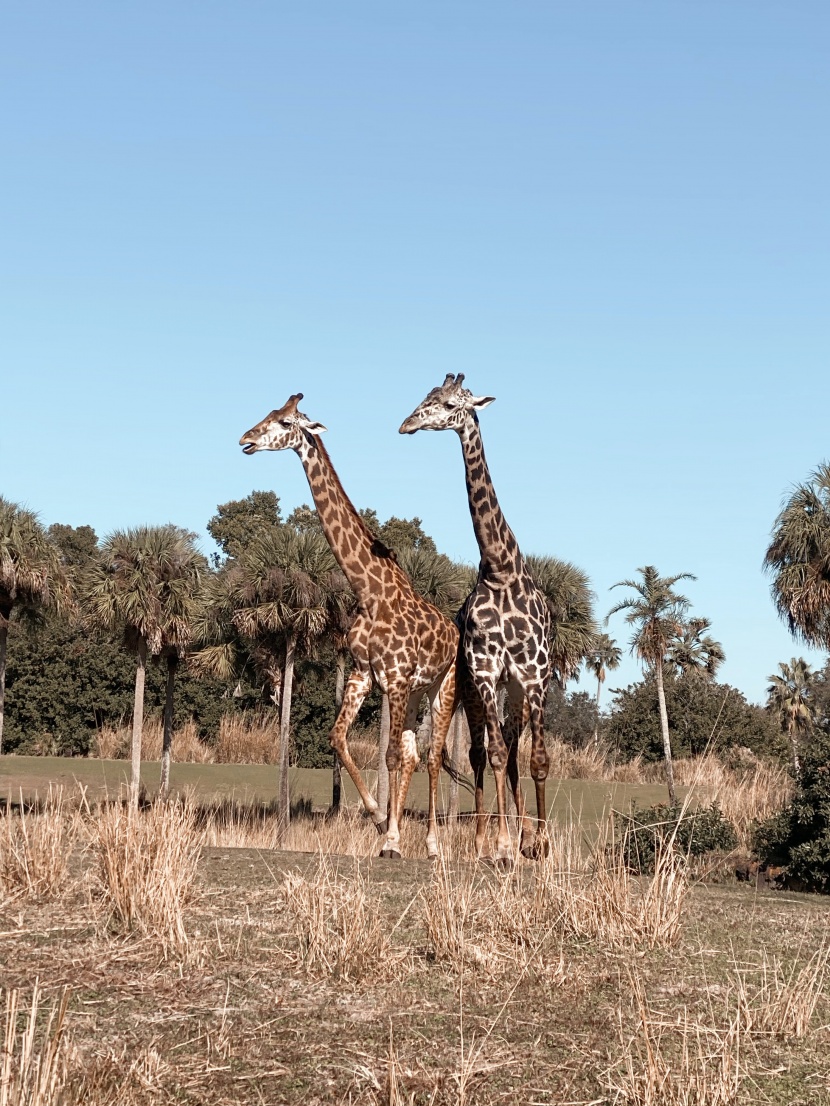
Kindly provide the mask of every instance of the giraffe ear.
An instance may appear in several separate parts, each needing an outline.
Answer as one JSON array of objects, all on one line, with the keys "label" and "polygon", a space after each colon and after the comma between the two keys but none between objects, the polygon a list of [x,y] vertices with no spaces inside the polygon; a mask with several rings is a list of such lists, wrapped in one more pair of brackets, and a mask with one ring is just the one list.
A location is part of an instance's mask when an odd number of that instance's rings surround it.
[{"label": "giraffe ear", "polygon": [[303,424],[303,429],[313,434],[321,434],[327,431],[327,427],[319,422],[312,422],[310,421]]},{"label": "giraffe ear", "polygon": [[483,409],[490,405],[494,401],[495,397],[473,397],[470,402],[472,407],[478,410]]}]

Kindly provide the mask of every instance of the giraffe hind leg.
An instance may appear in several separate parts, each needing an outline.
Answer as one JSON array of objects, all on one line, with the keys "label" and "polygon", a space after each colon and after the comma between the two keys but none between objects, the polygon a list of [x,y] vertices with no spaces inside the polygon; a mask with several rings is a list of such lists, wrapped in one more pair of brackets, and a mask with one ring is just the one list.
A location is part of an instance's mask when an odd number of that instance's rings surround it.
[{"label": "giraffe hind leg", "polygon": [[389,859],[401,859],[400,832],[400,823],[403,813],[403,806],[411,777],[417,765],[418,757],[415,733],[415,725],[422,692],[412,693],[405,687],[390,687],[388,693],[390,716],[389,747],[387,753],[387,766],[389,770],[389,791],[388,814],[384,845],[381,849],[380,856]]}]

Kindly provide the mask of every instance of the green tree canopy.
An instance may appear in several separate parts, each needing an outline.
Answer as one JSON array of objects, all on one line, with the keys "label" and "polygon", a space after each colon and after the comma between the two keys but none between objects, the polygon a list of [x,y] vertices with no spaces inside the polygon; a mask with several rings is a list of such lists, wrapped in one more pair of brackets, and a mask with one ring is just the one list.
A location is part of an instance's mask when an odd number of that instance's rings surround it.
[{"label": "green tree canopy", "polygon": [[261,536],[279,529],[283,525],[278,497],[273,491],[253,491],[242,500],[234,500],[218,505],[216,514],[207,523],[207,530],[226,557],[238,558],[251,542]]},{"label": "green tree canopy", "polygon": [[772,578],[771,591],[778,613],[787,623],[792,634],[806,644],[830,650],[830,464],[824,463],[813,472],[808,482],[797,486],[776,518],[771,541],[764,559],[765,568]]}]

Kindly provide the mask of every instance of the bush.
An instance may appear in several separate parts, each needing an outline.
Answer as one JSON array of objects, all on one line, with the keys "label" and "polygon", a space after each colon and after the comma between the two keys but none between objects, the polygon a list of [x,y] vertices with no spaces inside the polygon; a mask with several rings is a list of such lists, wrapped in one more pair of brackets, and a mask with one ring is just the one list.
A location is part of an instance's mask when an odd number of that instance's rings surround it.
[{"label": "bush", "polygon": [[634,804],[630,814],[615,813],[615,829],[616,847],[621,850],[626,864],[631,870],[644,874],[653,874],[656,858],[668,848],[685,857],[702,855],[713,851],[727,852],[736,847],[737,837],[735,829],[715,802],[711,806],[685,810],[678,804],[671,805],[663,803],[639,810]]},{"label": "bush", "polygon": [[796,782],[796,794],[790,806],[758,826],[753,840],[761,862],[786,867],[789,880],[796,881],[808,890],[830,893],[830,735],[820,734],[814,739],[809,748],[802,753],[801,773]]}]

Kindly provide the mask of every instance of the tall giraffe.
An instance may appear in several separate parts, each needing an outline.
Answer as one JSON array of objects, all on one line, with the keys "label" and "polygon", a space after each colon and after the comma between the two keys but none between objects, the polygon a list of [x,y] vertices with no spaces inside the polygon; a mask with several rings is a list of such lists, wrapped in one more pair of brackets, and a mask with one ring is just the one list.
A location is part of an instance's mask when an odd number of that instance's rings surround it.
[{"label": "tall giraffe", "polygon": [[[347,639],[355,666],[346,684],[342,705],[330,735],[331,744],[353,781],[379,832],[387,834],[380,856],[400,858],[400,823],[409,783],[418,760],[414,728],[422,695],[428,695],[433,715],[432,740],[428,760],[429,782],[429,812],[427,849],[430,856],[437,856],[436,797],[444,744],[454,705],[459,634],[454,624],[417,593],[392,552],[370,532],[346,494],[319,435],[327,429],[297,410],[303,393],[298,393],[243,435],[239,442],[245,452],[293,449],[301,459],[325,535],[357,599],[358,612]],[[390,728],[387,764],[390,773],[388,811],[380,812],[348,750],[347,733],[374,681],[389,700]]]},{"label": "tall giraffe", "polygon": [[[531,858],[547,851],[545,786],[549,763],[543,735],[544,708],[551,672],[549,641],[550,615],[546,600],[533,581],[513,533],[501,512],[485,459],[477,412],[493,402],[493,397],[476,397],[462,386],[464,376],[448,374],[443,385],[432,390],[400,427],[400,433],[412,434],[417,431],[454,429],[460,436],[465,467],[469,506],[481,557],[477,584],[455,618],[461,634],[463,664],[459,663],[459,688],[471,729],[470,761],[475,775],[477,854],[485,855],[487,818],[483,796],[486,729],[490,762],[495,776],[498,808],[498,831],[494,858],[497,862],[510,863],[511,851],[506,815],[506,776],[510,783],[521,825],[521,852]],[[519,734],[529,715],[532,735],[531,771],[536,793],[536,825],[527,815],[518,775],[517,754]],[[503,725],[499,720],[498,687],[506,684],[509,712]]]}]

